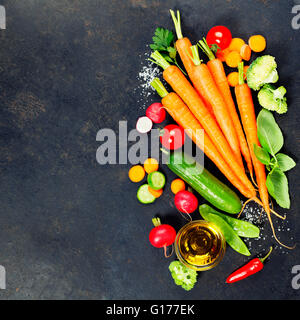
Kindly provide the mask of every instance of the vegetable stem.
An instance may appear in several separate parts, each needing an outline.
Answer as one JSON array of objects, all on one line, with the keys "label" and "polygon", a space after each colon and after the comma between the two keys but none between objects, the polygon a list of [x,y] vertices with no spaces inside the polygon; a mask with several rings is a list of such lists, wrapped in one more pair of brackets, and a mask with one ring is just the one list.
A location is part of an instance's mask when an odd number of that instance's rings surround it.
[{"label": "vegetable stem", "polygon": [[170,9],[170,13],[172,17],[174,23],[176,34],[178,39],[182,39],[183,37],[181,27],[181,22],[180,13],[178,9],[177,12],[177,17],[176,19],[175,13],[174,11]]},{"label": "vegetable stem", "polygon": [[151,83],[151,85],[157,92],[161,98],[163,98],[167,96],[168,94],[168,92],[160,80],[161,79],[155,78]]},{"label": "vegetable stem", "polygon": [[166,69],[170,66],[170,65],[158,51],[157,50],[155,51],[151,54],[151,58],[155,60],[153,61],[154,60],[150,60],[155,63],[165,70]]},{"label": "vegetable stem", "polygon": [[157,227],[161,225],[161,223],[160,218],[154,218],[153,217],[152,222],[155,228],[156,227]]},{"label": "vegetable stem", "polygon": [[213,60],[215,59],[215,55],[214,54],[210,48],[205,38],[204,37],[202,41],[201,39],[198,44],[198,45],[207,56],[208,56],[209,60]]},{"label": "vegetable stem", "polygon": [[265,257],[259,259],[262,263],[269,257],[273,249],[273,247],[271,246],[269,251]]},{"label": "vegetable stem", "polygon": [[244,83],[244,64],[245,63],[241,62],[238,64],[239,80],[239,85],[245,84]]},{"label": "vegetable stem", "polygon": [[198,46],[196,45],[192,46],[191,47],[192,56],[191,59],[196,66],[201,64],[202,63],[202,59],[201,61],[199,55]]}]

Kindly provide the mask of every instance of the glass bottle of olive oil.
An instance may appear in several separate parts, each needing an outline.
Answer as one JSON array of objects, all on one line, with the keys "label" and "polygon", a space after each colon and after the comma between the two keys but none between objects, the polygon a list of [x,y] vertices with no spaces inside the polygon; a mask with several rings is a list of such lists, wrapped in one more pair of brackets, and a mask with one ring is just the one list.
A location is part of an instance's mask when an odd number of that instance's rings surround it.
[{"label": "glass bottle of olive oil", "polygon": [[198,220],[186,224],[177,234],[175,242],[175,248],[176,254],[179,260],[188,267],[198,271],[203,271],[208,270],[216,266],[222,259],[225,252],[226,242],[224,236],[215,224],[202,220]]}]

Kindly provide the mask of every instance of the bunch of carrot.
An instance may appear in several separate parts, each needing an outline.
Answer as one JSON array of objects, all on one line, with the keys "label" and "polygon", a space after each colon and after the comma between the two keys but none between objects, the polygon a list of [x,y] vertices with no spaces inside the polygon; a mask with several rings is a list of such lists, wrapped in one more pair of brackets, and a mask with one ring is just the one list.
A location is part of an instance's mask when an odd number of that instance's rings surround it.
[{"label": "bunch of carrot", "polygon": [[[249,200],[253,200],[262,205],[267,214],[274,233],[270,212],[277,214],[269,208],[269,197],[266,185],[266,175],[264,165],[259,162],[253,152],[253,143],[259,145],[254,107],[251,91],[244,81],[244,70],[243,63],[239,63],[239,76],[235,91],[238,107],[242,122],[241,122],[235,106],[222,61],[216,57],[204,39],[196,46],[192,46],[190,40],[182,35],[179,11],[176,18],[174,11],[170,10],[175,26],[177,37],[176,48],[189,77],[191,84],[178,67],[170,64],[156,51],[151,56],[154,61],[164,69],[163,74],[164,79],[172,88],[174,92],[168,93],[159,80],[153,81],[153,86],[161,96],[163,105],[177,123],[186,129],[191,138],[205,153],[234,186]],[[199,58],[198,45],[209,58],[208,64],[203,63]],[[246,175],[242,157],[245,160],[252,180],[252,183]],[[257,180],[257,184],[260,200],[257,196],[257,191],[253,185],[254,181],[254,173]],[[204,130],[204,144],[202,139],[197,139],[200,130]]]}]

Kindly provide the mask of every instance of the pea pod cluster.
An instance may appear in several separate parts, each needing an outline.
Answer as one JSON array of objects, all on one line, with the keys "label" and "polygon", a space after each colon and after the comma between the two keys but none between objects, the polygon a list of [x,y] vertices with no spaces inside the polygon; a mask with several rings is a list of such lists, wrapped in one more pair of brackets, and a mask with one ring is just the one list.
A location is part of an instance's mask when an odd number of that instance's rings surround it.
[{"label": "pea pod cluster", "polygon": [[248,222],[237,219],[221,213],[215,210],[208,205],[204,204],[199,207],[199,211],[201,215],[204,219],[217,225],[224,235],[226,241],[230,247],[242,255],[250,256],[251,254],[249,250],[246,245],[240,237],[254,238],[258,237],[260,232],[259,228],[252,224]]}]

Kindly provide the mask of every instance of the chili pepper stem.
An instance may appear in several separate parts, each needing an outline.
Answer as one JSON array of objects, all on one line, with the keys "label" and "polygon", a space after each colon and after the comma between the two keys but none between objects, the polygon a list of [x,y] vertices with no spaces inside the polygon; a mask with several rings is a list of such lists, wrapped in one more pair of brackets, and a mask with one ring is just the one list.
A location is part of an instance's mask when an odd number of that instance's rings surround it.
[{"label": "chili pepper stem", "polygon": [[267,254],[267,255],[262,258],[260,258],[258,259],[262,262],[260,263],[264,263],[264,262],[270,255],[273,249],[273,247],[271,246],[268,253]]}]

